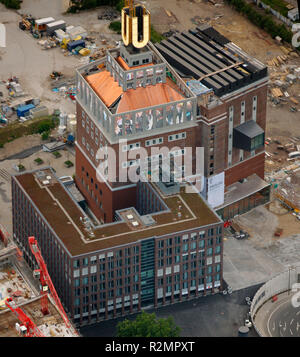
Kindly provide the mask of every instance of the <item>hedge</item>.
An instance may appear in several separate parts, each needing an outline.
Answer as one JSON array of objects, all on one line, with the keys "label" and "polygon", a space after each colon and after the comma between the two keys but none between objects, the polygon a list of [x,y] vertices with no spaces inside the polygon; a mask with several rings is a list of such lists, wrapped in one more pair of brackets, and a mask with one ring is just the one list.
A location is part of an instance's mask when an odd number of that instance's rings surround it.
[{"label": "hedge", "polygon": [[7,8],[16,9],[20,9],[20,1],[16,0],[0,0],[0,3],[4,4]]},{"label": "hedge", "polygon": [[257,12],[255,8],[243,0],[224,0],[229,4],[233,6],[237,11],[245,15],[250,21],[264,30],[270,34],[274,38],[279,35],[282,39],[282,40],[290,44],[292,39],[293,33],[289,30],[288,30],[284,24],[277,24],[273,19],[271,15],[265,15]]}]

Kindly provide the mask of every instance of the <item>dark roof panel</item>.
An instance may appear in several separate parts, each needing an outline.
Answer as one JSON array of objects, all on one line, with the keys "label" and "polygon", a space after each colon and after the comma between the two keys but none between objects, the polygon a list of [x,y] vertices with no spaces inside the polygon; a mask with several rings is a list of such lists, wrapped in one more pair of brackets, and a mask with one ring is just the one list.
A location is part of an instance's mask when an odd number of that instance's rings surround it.
[{"label": "dark roof panel", "polygon": [[264,133],[264,131],[254,120],[250,120],[234,128],[234,130],[235,130],[252,139],[253,138],[259,135]]},{"label": "dark roof panel", "polygon": [[260,79],[267,77],[267,67],[258,61],[249,56],[217,31],[208,25],[204,25],[194,29],[177,34],[155,45],[160,52],[181,76],[192,77],[198,80],[202,77],[201,82],[209,88],[213,89],[216,95],[221,96],[234,91]]}]

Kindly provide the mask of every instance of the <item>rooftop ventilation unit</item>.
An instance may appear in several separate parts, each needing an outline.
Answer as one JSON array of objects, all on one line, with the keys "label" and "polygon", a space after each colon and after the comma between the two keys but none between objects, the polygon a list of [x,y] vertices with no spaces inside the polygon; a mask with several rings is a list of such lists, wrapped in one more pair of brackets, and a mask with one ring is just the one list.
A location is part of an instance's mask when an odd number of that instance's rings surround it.
[{"label": "rooftop ventilation unit", "polygon": [[144,215],[146,216],[142,216],[140,217],[143,222],[146,226],[149,226],[155,224],[156,222],[151,215]]},{"label": "rooftop ventilation unit", "polygon": [[138,226],[140,224],[136,221],[133,221],[132,224],[134,227]]},{"label": "rooftop ventilation unit", "polygon": [[127,214],[127,218],[130,220],[134,218],[133,215],[129,214],[128,216]]},{"label": "rooftop ventilation unit", "polygon": [[43,171],[37,171],[36,174],[37,177],[40,178],[47,176],[45,175],[47,174]]},{"label": "rooftop ventilation unit", "polygon": [[49,180],[46,180],[42,181],[43,185],[47,185],[51,182]]}]

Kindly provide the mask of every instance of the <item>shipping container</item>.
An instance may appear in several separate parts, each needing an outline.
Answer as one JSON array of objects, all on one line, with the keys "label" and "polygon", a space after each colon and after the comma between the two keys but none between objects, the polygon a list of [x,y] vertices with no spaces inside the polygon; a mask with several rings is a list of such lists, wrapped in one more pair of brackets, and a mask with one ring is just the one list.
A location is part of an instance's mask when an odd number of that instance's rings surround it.
[{"label": "shipping container", "polygon": [[28,104],[28,105],[19,106],[17,109],[17,116],[19,117],[24,116],[32,109],[36,107],[32,104]]},{"label": "shipping container", "polygon": [[66,22],[62,20],[58,20],[60,21],[57,21],[50,23],[46,25],[46,32],[48,36],[52,36],[54,34],[55,30],[62,29],[60,30],[65,30],[66,28]]},{"label": "shipping container", "polygon": [[71,39],[72,40],[74,41],[76,37],[81,36],[84,40],[87,36],[87,31],[83,28],[81,26],[77,26],[67,30],[66,31],[69,35]]},{"label": "shipping container", "polygon": [[45,31],[46,29],[46,25],[50,23],[55,21],[56,20],[52,17],[47,17],[49,18],[44,18],[36,20],[35,23],[35,29],[39,31]]}]

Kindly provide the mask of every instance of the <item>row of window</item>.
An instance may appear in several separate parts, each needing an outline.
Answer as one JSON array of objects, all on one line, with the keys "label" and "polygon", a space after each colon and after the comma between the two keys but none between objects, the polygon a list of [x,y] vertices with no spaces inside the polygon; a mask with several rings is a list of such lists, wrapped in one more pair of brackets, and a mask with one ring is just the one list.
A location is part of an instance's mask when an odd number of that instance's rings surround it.
[{"label": "row of window", "polygon": [[[190,240],[190,243],[195,240],[206,238],[206,236],[211,237],[215,235],[215,234],[218,235],[222,234],[222,226],[217,226],[219,227],[207,229],[207,232],[203,231],[190,233],[191,234],[186,234],[182,236],[177,236],[163,240],[159,240],[158,243],[158,248],[169,247],[175,245],[180,245],[183,241],[186,245]],[[214,238],[210,238],[208,239],[207,240],[207,245],[209,246],[213,245],[214,239]],[[220,244],[222,240],[222,236],[219,236],[215,238],[215,239],[216,244]],[[199,243],[202,249],[205,245],[205,240],[202,241],[204,242]]]},{"label": "row of window", "polygon": [[168,140],[169,142],[177,140],[184,139],[186,138],[186,132],[184,132],[180,133],[171,135],[168,136]]}]

